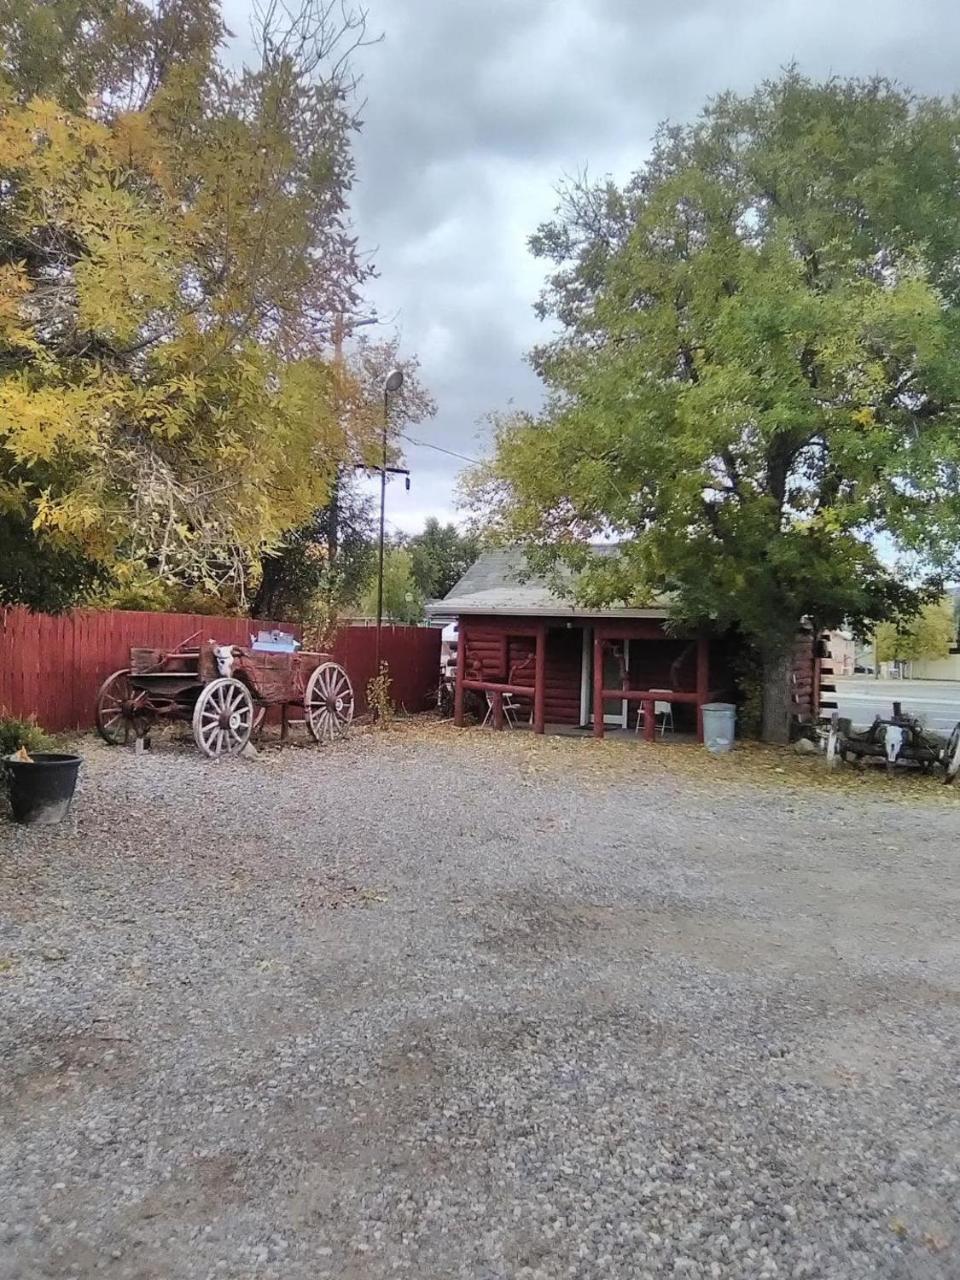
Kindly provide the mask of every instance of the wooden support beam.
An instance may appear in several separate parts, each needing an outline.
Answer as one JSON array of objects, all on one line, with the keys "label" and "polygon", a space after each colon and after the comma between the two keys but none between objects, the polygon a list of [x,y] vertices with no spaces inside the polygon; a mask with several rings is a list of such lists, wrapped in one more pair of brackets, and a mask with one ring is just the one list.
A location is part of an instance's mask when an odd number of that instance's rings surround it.
[{"label": "wooden support beam", "polygon": [[664,630],[662,622],[652,619],[621,620],[612,619],[604,621],[602,628],[604,641],[643,640],[658,641],[672,639]]},{"label": "wooden support beam", "polygon": [[603,638],[601,629],[597,626],[594,630],[593,659],[593,693],[594,737],[603,739],[604,734],[603,689]]},{"label": "wooden support beam", "polygon": [[463,682],[463,688],[483,692],[507,694],[524,697],[529,700],[534,691],[530,685],[491,680],[465,678]]},{"label": "wooden support beam", "polygon": [[454,722],[457,727],[463,727],[464,695],[464,683],[467,637],[466,630],[462,618],[459,620],[455,686],[454,715]]},{"label": "wooden support beam", "polygon": [[701,634],[697,641],[696,683],[697,701],[697,736],[700,743],[704,742],[703,717],[702,706],[709,698],[709,638]]},{"label": "wooden support beam", "polygon": [[502,730],[504,726],[503,692],[498,689],[492,693],[493,701],[493,726],[495,730]]},{"label": "wooden support beam", "polygon": [[546,623],[540,623],[537,628],[535,656],[533,725],[535,733],[543,735],[544,731],[546,636]]},{"label": "wooden support beam", "polygon": [[[623,700],[630,702],[640,702],[644,703],[650,700],[670,701],[693,705],[697,703],[699,695],[695,691],[636,689],[630,689],[621,687],[601,689],[602,697],[606,699]],[[709,701],[711,695],[707,695],[706,700]]]},{"label": "wooden support beam", "polygon": [[644,731],[643,735],[645,741],[651,743],[655,741],[656,725],[655,704],[657,700],[655,697],[642,702],[644,717]]}]

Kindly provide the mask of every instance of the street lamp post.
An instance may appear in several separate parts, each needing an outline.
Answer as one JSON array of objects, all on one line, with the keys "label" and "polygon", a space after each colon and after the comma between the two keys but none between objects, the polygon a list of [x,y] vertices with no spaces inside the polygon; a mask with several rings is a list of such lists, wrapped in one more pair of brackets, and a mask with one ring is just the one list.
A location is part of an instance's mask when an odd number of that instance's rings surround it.
[{"label": "street lamp post", "polygon": [[[334,351],[334,363],[337,373],[338,412],[344,361],[343,340],[352,334],[355,329],[380,323],[379,318],[375,315],[367,317],[346,317],[342,311],[335,315],[332,332]],[[329,515],[327,537],[328,564],[332,565],[337,558],[339,547],[339,511],[341,480],[340,466],[334,473],[329,502]]]},{"label": "street lamp post", "polygon": [[385,521],[385,502],[389,414],[389,396],[400,390],[403,384],[403,372],[395,368],[385,379],[383,390],[382,457],[380,488],[379,549],[377,607],[375,650],[375,677],[380,675],[383,602]]}]

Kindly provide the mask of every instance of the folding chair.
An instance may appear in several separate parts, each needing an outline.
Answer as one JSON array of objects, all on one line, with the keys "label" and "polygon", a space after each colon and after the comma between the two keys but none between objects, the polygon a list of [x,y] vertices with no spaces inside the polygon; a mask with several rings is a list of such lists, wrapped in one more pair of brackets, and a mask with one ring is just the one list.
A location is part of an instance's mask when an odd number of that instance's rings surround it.
[{"label": "folding chair", "polygon": [[[655,700],[654,705],[654,718],[659,721],[660,735],[664,736],[668,726],[672,733],[674,729],[672,702],[663,700]],[[671,695],[673,690],[663,689],[650,689],[650,693]]]},{"label": "folding chair", "polygon": [[[522,704],[518,703],[513,694],[505,693],[502,697],[504,720],[510,728],[516,728],[519,716],[524,710]],[[494,694],[486,690],[485,695],[488,705],[486,714],[481,724],[481,728],[485,726],[492,721],[494,706]]]}]

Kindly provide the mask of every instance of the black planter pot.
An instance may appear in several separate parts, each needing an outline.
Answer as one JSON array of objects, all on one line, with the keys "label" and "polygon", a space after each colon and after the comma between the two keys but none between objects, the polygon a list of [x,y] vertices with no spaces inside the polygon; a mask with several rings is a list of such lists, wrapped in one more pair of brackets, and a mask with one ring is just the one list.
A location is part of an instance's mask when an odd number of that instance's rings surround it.
[{"label": "black planter pot", "polygon": [[72,754],[52,753],[36,753],[29,762],[7,757],[3,762],[3,769],[6,774],[13,816],[16,821],[27,824],[50,824],[60,822],[68,815],[75,790],[81,757]]}]

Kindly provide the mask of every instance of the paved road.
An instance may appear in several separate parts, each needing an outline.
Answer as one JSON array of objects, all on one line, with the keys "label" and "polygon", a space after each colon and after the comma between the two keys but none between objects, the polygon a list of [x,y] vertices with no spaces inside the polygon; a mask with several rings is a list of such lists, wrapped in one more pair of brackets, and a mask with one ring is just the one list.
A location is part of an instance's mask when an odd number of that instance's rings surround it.
[{"label": "paved road", "polygon": [[875,680],[870,677],[841,678],[836,679],[838,709],[841,715],[851,717],[855,726],[868,725],[879,711],[883,716],[891,712],[893,699],[901,701],[905,710],[923,718],[927,728],[949,732],[960,719],[960,682],[916,680]]}]

